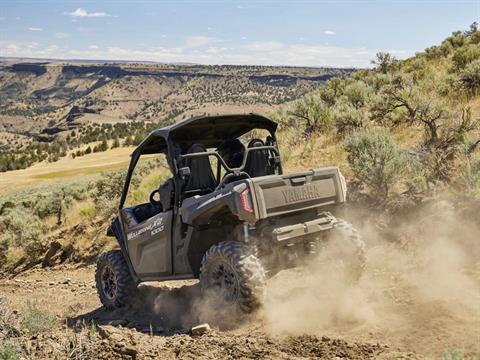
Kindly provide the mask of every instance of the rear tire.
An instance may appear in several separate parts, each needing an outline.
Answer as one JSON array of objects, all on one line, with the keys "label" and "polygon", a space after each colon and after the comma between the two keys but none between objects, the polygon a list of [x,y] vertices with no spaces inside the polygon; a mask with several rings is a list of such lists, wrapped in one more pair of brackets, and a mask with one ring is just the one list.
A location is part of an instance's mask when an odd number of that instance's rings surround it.
[{"label": "rear tire", "polygon": [[98,259],[95,276],[97,292],[101,302],[106,308],[110,310],[124,306],[128,301],[136,287],[136,285],[130,273],[129,269],[122,252],[119,250],[114,250],[102,254]]},{"label": "rear tire", "polygon": [[336,219],[332,231],[333,232],[331,238],[329,239],[331,247],[335,249],[334,251],[335,261],[341,261],[346,279],[350,282],[357,282],[363,274],[366,264],[365,248],[366,248],[365,242],[363,241],[359,232],[355,229],[351,223],[341,219]]},{"label": "rear tire", "polygon": [[253,313],[262,303],[265,296],[265,286],[266,278],[264,269],[258,258],[251,253],[248,246],[239,242],[233,241],[225,241],[212,246],[205,254],[202,260],[200,279],[200,283],[202,291],[212,298],[215,304],[221,304],[223,309],[227,309],[235,315]]}]

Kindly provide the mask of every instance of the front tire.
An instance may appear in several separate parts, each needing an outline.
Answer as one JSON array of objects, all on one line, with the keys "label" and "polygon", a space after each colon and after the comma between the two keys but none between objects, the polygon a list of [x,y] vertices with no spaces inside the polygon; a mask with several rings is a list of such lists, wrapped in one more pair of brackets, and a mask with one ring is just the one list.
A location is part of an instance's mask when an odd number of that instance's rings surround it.
[{"label": "front tire", "polygon": [[227,308],[237,314],[249,314],[256,310],[263,302],[265,295],[265,287],[266,277],[264,269],[258,258],[251,253],[248,246],[239,242],[233,241],[225,241],[212,246],[205,254],[202,260],[200,279],[200,283],[202,291],[212,297],[214,302],[221,304],[224,309]]},{"label": "front tire", "polygon": [[129,269],[122,252],[119,250],[114,250],[102,254],[98,259],[95,276],[97,292],[101,302],[109,310],[122,307],[127,303],[133,292],[136,287],[136,285],[130,274]]}]

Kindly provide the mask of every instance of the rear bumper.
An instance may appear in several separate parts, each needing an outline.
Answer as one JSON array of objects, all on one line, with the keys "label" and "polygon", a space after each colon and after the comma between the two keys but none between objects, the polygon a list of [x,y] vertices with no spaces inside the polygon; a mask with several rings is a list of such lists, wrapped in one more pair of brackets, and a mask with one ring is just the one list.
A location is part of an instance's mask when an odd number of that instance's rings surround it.
[{"label": "rear bumper", "polygon": [[299,241],[303,241],[306,236],[310,237],[311,236],[319,235],[320,232],[332,229],[335,219],[331,214],[326,213],[321,217],[307,222],[301,223],[280,227],[274,228],[271,233],[272,239],[282,243],[294,243]]}]

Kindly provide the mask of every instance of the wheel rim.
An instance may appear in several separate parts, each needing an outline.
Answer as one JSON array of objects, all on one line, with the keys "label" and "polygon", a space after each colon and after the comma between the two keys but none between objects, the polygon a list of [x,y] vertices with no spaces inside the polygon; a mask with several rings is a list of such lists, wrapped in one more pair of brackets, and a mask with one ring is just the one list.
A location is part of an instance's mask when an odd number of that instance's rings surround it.
[{"label": "wheel rim", "polygon": [[222,263],[217,265],[212,273],[212,280],[211,285],[215,288],[222,299],[228,303],[233,303],[237,300],[239,291],[238,280],[234,270],[229,264]]},{"label": "wheel rim", "polygon": [[101,278],[102,286],[102,290],[105,295],[109,300],[113,300],[116,296],[118,287],[117,286],[117,280],[115,275],[111,266],[107,265],[102,270]]}]

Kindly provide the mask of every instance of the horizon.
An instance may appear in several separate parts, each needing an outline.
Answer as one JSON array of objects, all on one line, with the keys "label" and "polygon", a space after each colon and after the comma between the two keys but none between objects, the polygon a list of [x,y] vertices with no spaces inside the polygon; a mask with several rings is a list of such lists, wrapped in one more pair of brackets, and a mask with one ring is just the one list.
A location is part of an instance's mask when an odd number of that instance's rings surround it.
[{"label": "horizon", "polygon": [[152,2],[110,1],[22,1],[2,0],[0,15],[0,56],[6,58],[25,58],[42,60],[100,62],[147,62],[169,64],[286,66],[329,68],[368,68],[378,51],[388,52],[399,59],[405,59],[426,48],[439,43],[453,32],[467,29],[469,25],[480,18],[480,1],[358,1],[303,1],[292,3],[284,1],[229,1],[225,2],[207,1]]}]

